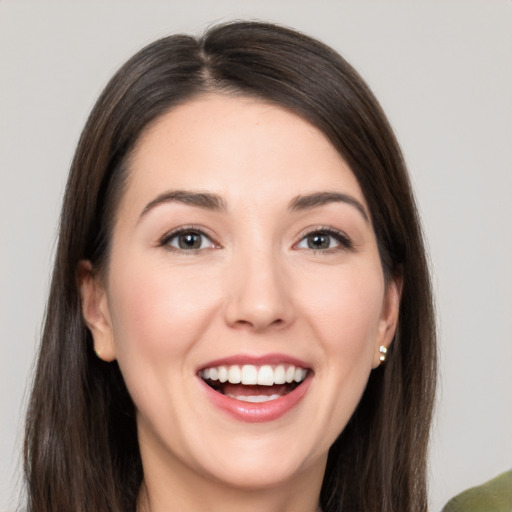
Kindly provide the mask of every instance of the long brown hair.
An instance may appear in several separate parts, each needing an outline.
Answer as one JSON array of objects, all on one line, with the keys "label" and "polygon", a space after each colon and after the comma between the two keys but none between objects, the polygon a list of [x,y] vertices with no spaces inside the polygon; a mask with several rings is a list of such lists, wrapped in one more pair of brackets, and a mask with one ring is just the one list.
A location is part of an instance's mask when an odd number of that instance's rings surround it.
[{"label": "long brown hair", "polygon": [[142,468],[137,439],[134,408],[116,363],[103,363],[93,352],[91,336],[83,321],[77,279],[78,261],[88,258],[97,270],[107,267],[111,232],[127,171],[127,162],[142,132],[160,115],[195,96],[211,91],[257,97],[284,106],[311,122],[327,136],[355,174],[369,206],[385,276],[403,276],[403,288],[398,328],[385,365],[372,372],[364,395],[350,421],[330,450],[320,500],[323,511],[418,512],[427,510],[426,483],[426,456],[434,396],[436,364],[435,328],[429,275],[418,215],[400,148],[377,100],[355,70],[336,51],[309,37],[283,27],[263,23],[237,22],[213,27],[200,39],[184,35],[169,36],[144,48],[127,62],[109,82],[92,111],[80,139],[71,168],[62,210],[59,239],[40,350],[26,424],[25,461],[29,512],[133,511],[142,479]]}]

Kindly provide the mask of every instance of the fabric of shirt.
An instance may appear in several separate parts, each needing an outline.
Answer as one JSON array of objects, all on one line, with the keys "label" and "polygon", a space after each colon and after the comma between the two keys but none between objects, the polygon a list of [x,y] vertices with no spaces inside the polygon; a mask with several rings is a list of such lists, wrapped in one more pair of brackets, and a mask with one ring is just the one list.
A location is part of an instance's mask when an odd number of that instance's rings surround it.
[{"label": "fabric of shirt", "polygon": [[512,512],[512,469],[502,474],[480,486],[471,488],[463,492],[450,500],[443,509],[442,512]]}]

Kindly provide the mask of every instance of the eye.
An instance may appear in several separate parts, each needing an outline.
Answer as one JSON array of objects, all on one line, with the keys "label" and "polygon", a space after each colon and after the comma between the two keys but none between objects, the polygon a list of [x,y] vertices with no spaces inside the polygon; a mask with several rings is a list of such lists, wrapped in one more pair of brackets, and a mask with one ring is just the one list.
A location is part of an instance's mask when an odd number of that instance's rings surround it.
[{"label": "eye", "polygon": [[174,250],[183,251],[199,251],[204,249],[215,248],[216,245],[206,234],[199,230],[188,228],[172,232],[164,237],[161,244]]},{"label": "eye", "polygon": [[300,240],[296,247],[299,249],[308,249],[316,251],[325,251],[340,248],[351,249],[353,248],[353,244],[349,237],[340,231],[330,228],[328,229],[323,229],[310,232]]}]

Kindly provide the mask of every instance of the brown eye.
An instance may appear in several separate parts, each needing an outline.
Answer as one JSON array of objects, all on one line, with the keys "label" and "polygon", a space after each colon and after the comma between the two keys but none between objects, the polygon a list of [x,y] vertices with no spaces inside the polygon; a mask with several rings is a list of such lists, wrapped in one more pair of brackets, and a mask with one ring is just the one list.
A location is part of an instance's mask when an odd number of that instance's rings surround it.
[{"label": "brown eye", "polygon": [[327,234],[321,233],[317,233],[306,236],[308,248],[316,250],[328,249],[331,245],[331,236]]},{"label": "brown eye", "polygon": [[353,244],[351,240],[347,235],[340,231],[332,229],[322,229],[317,231],[313,231],[303,237],[296,246],[297,249],[307,249],[315,251],[325,251],[341,249],[345,249],[349,250],[353,249]]},{"label": "brown eye", "polygon": [[171,234],[163,240],[162,245],[170,246],[173,250],[192,251],[197,251],[215,247],[215,245],[208,236],[198,231],[192,230],[187,230]]},{"label": "brown eye", "polygon": [[177,239],[179,248],[184,249],[199,249],[202,244],[202,235],[198,233],[186,233],[178,236]]}]

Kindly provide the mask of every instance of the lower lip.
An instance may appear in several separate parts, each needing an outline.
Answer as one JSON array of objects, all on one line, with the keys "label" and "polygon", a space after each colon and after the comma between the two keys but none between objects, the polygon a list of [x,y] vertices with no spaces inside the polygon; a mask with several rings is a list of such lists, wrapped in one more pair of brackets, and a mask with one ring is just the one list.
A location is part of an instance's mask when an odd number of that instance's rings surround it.
[{"label": "lower lip", "polygon": [[217,407],[237,420],[252,423],[270,422],[278,419],[286,414],[296,406],[303,399],[309,388],[311,380],[310,375],[301,384],[292,391],[281,397],[267,402],[257,403],[244,402],[224,395],[214,390],[200,379],[202,385],[210,401]]}]

